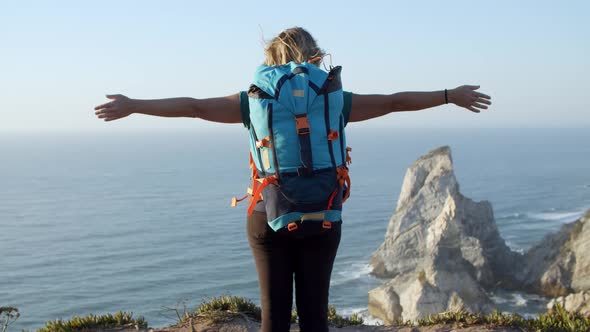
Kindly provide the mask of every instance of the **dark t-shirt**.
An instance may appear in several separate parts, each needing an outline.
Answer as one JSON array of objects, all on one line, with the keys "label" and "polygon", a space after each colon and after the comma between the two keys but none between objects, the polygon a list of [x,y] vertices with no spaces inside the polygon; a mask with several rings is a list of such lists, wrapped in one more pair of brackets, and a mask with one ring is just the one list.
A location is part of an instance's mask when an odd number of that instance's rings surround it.
[{"label": "dark t-shirt", "polygon": [[[240,91],[240,109],[242,117],[242,121],[245,127],[249,129],[250,125],[249,110],[248,96],[246,91]],[[342,112],[343,112],[345,127],[349,121],[351,111],[352,99],[352,92],[343,91],[343,103],[344,101]]]}]

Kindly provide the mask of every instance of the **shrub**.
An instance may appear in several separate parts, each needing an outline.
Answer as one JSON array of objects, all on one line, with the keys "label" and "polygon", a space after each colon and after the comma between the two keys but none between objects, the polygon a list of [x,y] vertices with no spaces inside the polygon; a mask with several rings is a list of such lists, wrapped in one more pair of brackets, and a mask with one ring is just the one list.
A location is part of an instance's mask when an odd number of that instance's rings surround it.
[{"label": "shrub", "polygon": [[236,296],[220,296],[212,299],[199,305],[193,314],[185,315],[182,321],[185,321],[190,318],[195,316],[204,317],[215,323],[231,320],[237,316],[244,316],[259,321],[261,320],[261,309],[248,299]]},{"label": "shrub", "polygon": [[340,328],[342,327],[349,326],[362,325],[364,321],[357,313],[353,313],[350,317],[344,317],[338,314],[334,306],[330,304],[328,314],[328,321],[329,325]]},{"label": "shrub", "polygon": [[[362,325],[364,321],[357,313],[353,313],[350,317],[344,317],[337,313],[335,308],[333,305],[329,305],[328,312],[328,325],[339,328],[349,326]],[[291,323],[298,323],[299,320],[298,315],[296,310],[293,310],[291,318]]]},{"label": "shrub", "polygon": [[[183,322],[192,317],[203,317],[214,323],[225,322],[239,316],[246,316],[247,318],[259,321],[261,320],[261,309],[251,301],[241,297],[233,296],[221,296],[212,299],[199,305],[193,314],[185,315],[181,321]],[[334,306],[330,304],[328,314],[328,321],[330,326],[341,327],[353,325],[362,325],[363,319],[355,313],[350,317],[344,317],[338,314]],[[297,311],[293,310],[291,318],[291,323],[298,323],[298,318]]]},{"label": "shrub", "polygon": [[8,326],[15,322],[20,316],[20,314],[18,308],[12,307],[0,307],[0,328],[2,332],[5,332]]},{"label": "shrub", "polygon": [[68,332],[81,331],[100,328],[130,327],[143,328],[147,328],[148,325],[142,316],[133,320],[132,313],[122,312],[118,312],[114,314],[94,315],[92,314],[82,317],[75,316],[69,320],[66,321],[62,320],[48,321],[45,326],[36,332]]},{"label": "shrub", "polygon": [[429,315],[415,323],[398,321],[395,325],[406,326],[427,326],[441,324],[455,324],[465,326],[481,324],[493,327],[510,327],[519,328],[526,331],[571,332],[590,331],[590,316],[585,316],[579,313],[570,312],[558,305],[545,314],[541,314],[536,318],[525,318],[517,314],[505,314],[498,311],[497,310],[488,315],[473,314],[463,310],[451,312],[447,312],[434,315]]}]

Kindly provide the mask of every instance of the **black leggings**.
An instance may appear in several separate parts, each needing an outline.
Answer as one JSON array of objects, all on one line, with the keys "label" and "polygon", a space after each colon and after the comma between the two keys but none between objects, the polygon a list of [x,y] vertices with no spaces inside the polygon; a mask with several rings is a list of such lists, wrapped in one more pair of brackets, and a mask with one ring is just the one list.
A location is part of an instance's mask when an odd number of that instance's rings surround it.
[{"label": "black leggings", "polygon": [[292,308],[293,282],[293,274],[295,278],[296,305],[301,332],[319,332],[328,331],[327,317],[330,277],[341,235],[341,222],[332,223],[332,229],[321,229],[321,222],[308,221],[301,224],[297,230],[290,232],[286,231],[274,232],[267,223],[266,213],[255,211],[247,219],[247,231],[249,243],[252,250],[258,274],[261,296],[262,318],[262,331],[289,331]]}]

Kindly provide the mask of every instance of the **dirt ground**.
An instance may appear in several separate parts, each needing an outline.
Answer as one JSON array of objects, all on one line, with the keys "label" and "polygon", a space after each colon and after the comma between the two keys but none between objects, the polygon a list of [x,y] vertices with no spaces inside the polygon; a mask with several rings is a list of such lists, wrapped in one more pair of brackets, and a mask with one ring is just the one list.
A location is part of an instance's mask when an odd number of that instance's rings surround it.
[{"label": "dirt ground", "polygon": [[[340,328],[330,328],[330,332],[374,332],[449,332],[453,331],[470,332],[499,331],[506,332],[522,332],[522,329],[512,328],[489,328],[485,326],[475,326],[465,327],[450,325],[437,325],[426,327],[406,327],[384,326],[355,326]],[[154,329],[153,332],[258,332],[260,328],[260,323],[244,318],[235,318],[231,321],[218,324],[211,324],[203,321],[193,320],[192,325],[188,322],[167,327]],[[290,332],[299,332],[297,324],[292,324]]]}]

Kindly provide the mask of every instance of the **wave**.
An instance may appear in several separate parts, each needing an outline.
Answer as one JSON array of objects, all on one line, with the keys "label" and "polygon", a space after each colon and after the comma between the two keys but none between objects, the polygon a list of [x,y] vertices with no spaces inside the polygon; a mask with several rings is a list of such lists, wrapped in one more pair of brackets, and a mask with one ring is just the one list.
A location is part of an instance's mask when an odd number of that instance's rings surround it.
[{"label": "wave", "polygon": [[555,211],[555,209],[550,209],[553,211],[548,212],[528,213],[527,215],[531,218],[541,220],[553,221],[566,222],[572,222],[578,219],[583,216],[586,210],[584,209],[579,209],[572,211]]},{"label": "wave", "polygon": [[513,221],[516,219],[520,220],[527,219],[532,219],[542,221],[550,221],[571,222],[576,220],[582,216],[590,207],[586,207],[584,208],[579,208],[574,210],[566,211],[559,211],[555,208],[551,208],[545,211],[539,212],[517,212],[501,214],[496,217],[496,220],[509,220]]},{"label": "wave", "polygon": [[502,214],[496,217],[496,220],[499,220],[532,219],[543,221],[551,221],[570,222],[574,221],[583,216],[589,207],[566,211],[559,211],[555,208],[551,208],[545,211],[539,212],[515,212]]},{"label": "wave", "polygon": [[513,296],[514,305],[517,306],[522,307],[526,306],[528,301],[521,295],[523,294],[515,293]]},{"label": "wave", "polygon": [[545,307],[548,299],[538,295],[519,292],[514,292],[499,290],[497,292],[489,293],[488,294],[490,298],[495,304],[500,311],[513,312],[524,314],[526,313],[535,315],[545,311]]},{"label": "wave", "polygon": [[516,213],[510,213],[498,216],[496,219],[501,220],[508,219],[512,220],[513,219],[520,219],[526,216],[524,213],[514,212]]},{"label": "wave", "polygon": [[506,240],[505,239],[505,244],[512,250],[517,252],[521,254],[524,254],[525,252],[524,248],[510,241]]},{"label": "wave", "polygon": [[490,299],[496,304],[505,304],[509,302],[509,301],[506,297],[502,297],[502,296],[496,294],[492,294],[491,296],[490,294]]},{"label": "wave", "polygon": [[526,296],[520,293],[508,293],[504,294],[491,294],[490,299],[496,304],[504,304],[518,307],[522,307],[526,306],[530,297],[528,294]]},{"label": "wave", "polygon": [[377,279],[371,276],[370,273],[372,270],[371,266],[365,262],[360,263],[352,263],[348,265],[342,270],[336,272],[332,277],[331,286],[340,285],[357,280],[365,279],[367,280]]},{"label": "wave", "polygon": [[340,310],[338,310],[339,313],[344,316],[350,316],[355,313],[357,314],[361,314],[366,311],[367,311],[367,308],[365,307],[360,307],[352,308],[354,307],[350,307],[348,308],[344,308]]},{"label": "wave", "polygon": [[353,314],[355,313],[363,319],[363,325],[383,325],[384,323],[382,320],[373,316],[369,313],[367,308],[345,308],[337,310],[341,315],[345,317],[349,317]]},{"label": "wave", "polygon": [[357,279],[363,276],[367,276],[372,270],[371,265],[364,262],[360,263],[355,263],[349,264],[350,268],[342,271],[338,272],[339,275],[350,278],[351,279]]}]

